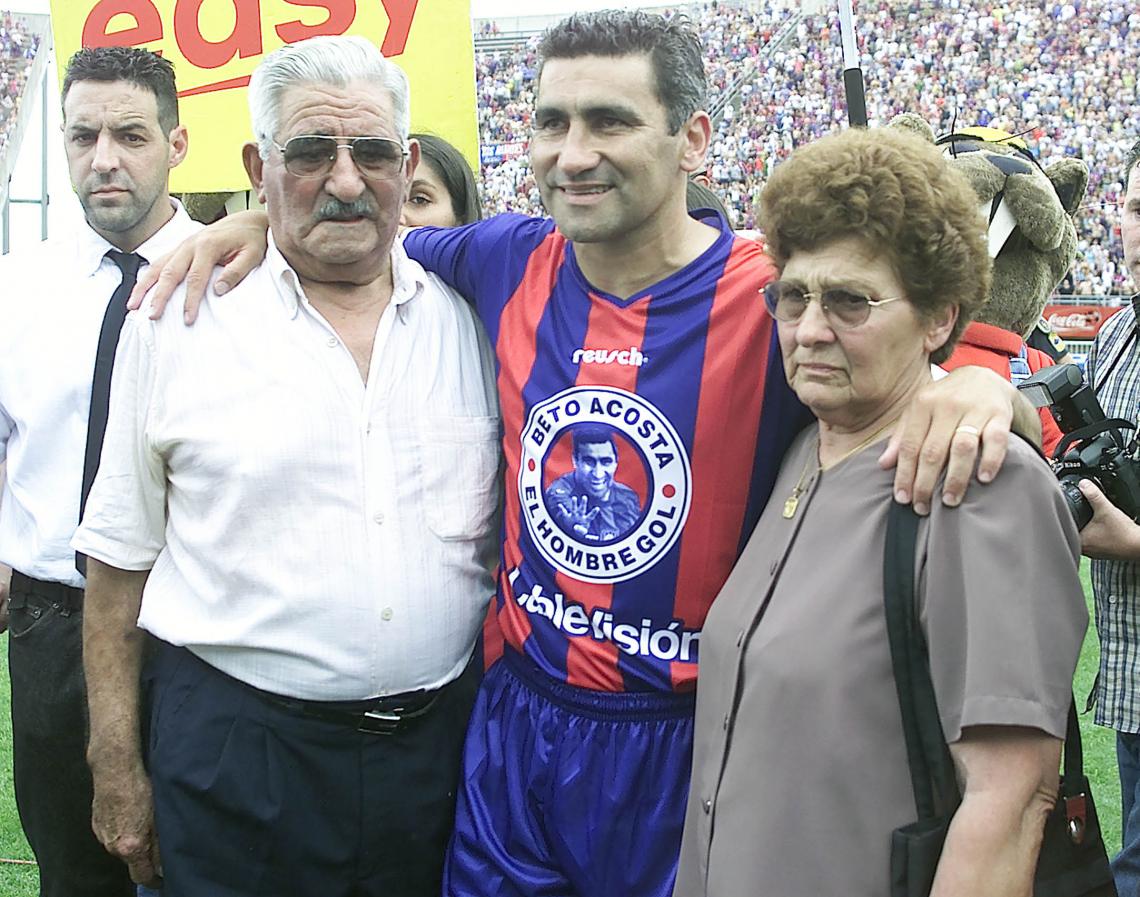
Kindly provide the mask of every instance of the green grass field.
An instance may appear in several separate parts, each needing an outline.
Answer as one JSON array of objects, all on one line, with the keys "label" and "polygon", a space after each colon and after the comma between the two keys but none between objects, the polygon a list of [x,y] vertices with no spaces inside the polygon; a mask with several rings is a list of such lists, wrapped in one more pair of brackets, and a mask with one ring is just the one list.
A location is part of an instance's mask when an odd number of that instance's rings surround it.
[{"label": "green grass field", "polygon": [[4,897],[35,897],[38,893],[38,877],[35,865],[9,862],[13,860],[32,861],[32,853],[23,835],[14,801],[11,764],[11,733],[9,703],[10,691],[7,672],[7,636],[0,637],[0,894]]},{"label": "green grass field", "polygon": [[[29,860],[33,857],[21,831],[12,793],[10,721],[6,655],[7,639],[3,636],[0,640],[0,896],[5,897],[36,897],[38,881],[35,866],[13,863],[9,860]],[[1086,772],[1091,780],[1110,854],[1118,850],[1120,841],[1119,784],[1115,759],[1115,737],[1112,731],[1092,725],[1090,714],[1082,717]],[[1095,677],[1098,663],[1098,648],[1095,634],[1090,626],[1076,675],[1075,689],[1080,709]],[[1086,564],[1082,572],[1087,596],[1091,594]]]}]

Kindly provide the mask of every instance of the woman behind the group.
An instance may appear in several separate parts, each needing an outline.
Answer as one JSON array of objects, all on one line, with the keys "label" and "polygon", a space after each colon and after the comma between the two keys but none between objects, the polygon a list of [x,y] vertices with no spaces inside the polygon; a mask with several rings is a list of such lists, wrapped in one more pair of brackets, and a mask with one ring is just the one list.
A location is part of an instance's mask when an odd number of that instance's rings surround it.
[{"label": "woman behind the group", "polygon": [[405,203],[401,217],[401,225],[409,227],[422,226],[453,227],[475,222],[482,218],[474,173],[460,151],[445,140],[433,135],[420,133],[409,135],[418,141],[421,152],[421,159],[413,178],[408,199]]},{"label": "woman behind the group", "polygon": [[[900,131],[855,129],[805,147],[776,169],[761,199],[761,225],[782,278],[764,292],[768,307],[776,318],[787,380],[820,420],[787,452],[771,500],[743,554],[712,608],[702,633],[694,765],[677,896],[758,894],[881,897],[889,892],[890,833],[916,818],[883,612],[884,533],[893,478],[876,461],[902,410],[946,355],[988,292],[989,268],[984,229],[972,190],[929,143]],[[1006,466],[991,485],[973,484],[959,508],[935,505],[919,531],[918,602],[942,724],[964,792],[937,873],[934,894],[1028,895],[1046,813],[1052,807],[1074,668],[1087,621],[1077,570],[1079,538],[1050,471],[1030,447],[1013,438]],[[977,440],[977,430],[964,424],[954,440]]]}]

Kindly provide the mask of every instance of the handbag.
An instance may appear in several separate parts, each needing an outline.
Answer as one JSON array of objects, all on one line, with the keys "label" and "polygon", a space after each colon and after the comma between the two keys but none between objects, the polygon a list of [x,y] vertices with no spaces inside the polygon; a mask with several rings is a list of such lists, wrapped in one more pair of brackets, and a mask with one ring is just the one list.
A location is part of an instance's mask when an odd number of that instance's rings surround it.
[{"label": "handbag", "polygon": [[[910,506],[894,502],[888,516],[884,565],[884,601],[892,663],[918,820],[891,833],[891,897],[927,897],[930,892],[949,825],[961,799],[950,754],[943,735],[934,692],[925,640],[917,620],[914,579],[919,518]],[[1062,774],[1057,801],[1047,817],[1034,882],[1034,897],[1117,897],[1091,789],[1083,770],[1082,744],[1075,705],[1071,697],[1063,755]]]}]

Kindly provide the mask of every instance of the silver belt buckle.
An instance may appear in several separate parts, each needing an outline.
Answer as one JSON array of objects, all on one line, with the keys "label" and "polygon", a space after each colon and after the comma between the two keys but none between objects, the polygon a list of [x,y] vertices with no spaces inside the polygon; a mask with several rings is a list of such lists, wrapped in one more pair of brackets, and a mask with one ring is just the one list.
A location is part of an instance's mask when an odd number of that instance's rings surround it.
[{"label": "silver belt buckle", "polygon": [[397,712],[371,710],[364,712],[358,731],[370,734],[388,735],[393,734],[397,731],[402,718],[401,714]]}]

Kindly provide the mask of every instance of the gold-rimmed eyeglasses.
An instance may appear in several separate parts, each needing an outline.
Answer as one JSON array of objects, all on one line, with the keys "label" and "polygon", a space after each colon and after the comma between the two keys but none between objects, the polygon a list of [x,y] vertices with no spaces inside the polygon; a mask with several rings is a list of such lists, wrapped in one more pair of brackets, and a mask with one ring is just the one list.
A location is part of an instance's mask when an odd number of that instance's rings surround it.
[{"label": "gold-rimmed eyeglasses", "polygon": [[314,135],[299,135],[291,138],[283,145],[273,144],[282,155],[284,166],[289,173],[299,178],[311,178],[327,176],[334,166],[338,150],[348,149],[355,164],[362,176],[372,179],[389,179],[399,175],[408,152],[399,141],[388,138],[367,136],[348,138]]},{"label": "gold-rimmed eyeglasses", "polygon": [[894,297],[875,299],[856,291],[840,288],[830,288],[820,291],[810,291],[797,284],[783,281],[776,281],[767,285],[762,291],[768,310],[777,321],[794,324],[800,321],[811,301],[818,301],[829,322],[838,329],[853,329],[867,322],[872,309],[900,300],[905,297]]}]

